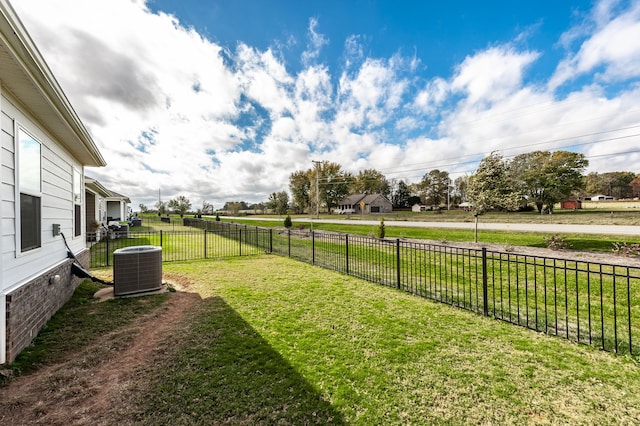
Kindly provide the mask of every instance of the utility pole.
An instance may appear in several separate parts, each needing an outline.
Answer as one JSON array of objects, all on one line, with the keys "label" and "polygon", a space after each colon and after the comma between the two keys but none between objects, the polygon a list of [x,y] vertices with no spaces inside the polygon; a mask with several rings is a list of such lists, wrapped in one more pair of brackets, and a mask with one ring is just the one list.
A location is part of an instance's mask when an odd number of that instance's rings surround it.
[{"label": "utility pole", "polygon": [[315,184],[316,188],[316,219],[320,218],[319,217],[319,167],[318,167],[322,162],[320,161],[312,160],[315,166],[316,172],[316,180]]}]

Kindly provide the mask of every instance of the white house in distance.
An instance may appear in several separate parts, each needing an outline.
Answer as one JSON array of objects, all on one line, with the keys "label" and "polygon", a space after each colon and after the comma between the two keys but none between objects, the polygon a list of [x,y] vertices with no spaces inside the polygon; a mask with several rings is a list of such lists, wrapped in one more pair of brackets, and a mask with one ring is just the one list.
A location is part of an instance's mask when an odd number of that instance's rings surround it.
[{"label": "white house in distance", "polygon": [[85,166],[106,166],[105,161],[57,82],[8,0],[0,0],[0,117],[2,222],[0,244],[0,364],[13,361],[20,351],[28,345],[47,321],[70,297],[81,280],[72,274],[72,264],[76,261],[68,256],[69,250],[81,264],[88,264],[89,254],[85,241],[85,189],[83,181]]},{"label": "white house in distance", "polygon": [[348,196],[339,202],[337,208],[333,211],[338,214],[349,214],[353,213],[360,214],[383,213],[388,213],[392,212],[392,203],[387,198],[380,194],[353,194]]},{"label": "white house in distance", "polygon": [[110,191],[110,196],[106,198],[107,212],[107,221],[127,221],[129,214],[129,209],[128,205],[132,202],[129,198],[123,195],[117,193],[113,191]]},{"label": "white house in distance", "polygon": [[84,180],[85,188],[85,197],[86,211],[85,228],[87,235],[87,241],[98,242],[104,234],[99,230],[106,230],[110,223],[123,221],[128,219],[129,207],[131,200],[127,197],[110,190],[103,186],[100,182],[95,179],[85,176]]},{"label": "white house in distance", "polygon": [[94,179],[85,176],[84,182],[85,184],[85,188],[86,220],[85,220],[87,232],[96,232],[96,223],[98,227],[107,226],[107,198],[111,196],[111,192],[98,181]]}]

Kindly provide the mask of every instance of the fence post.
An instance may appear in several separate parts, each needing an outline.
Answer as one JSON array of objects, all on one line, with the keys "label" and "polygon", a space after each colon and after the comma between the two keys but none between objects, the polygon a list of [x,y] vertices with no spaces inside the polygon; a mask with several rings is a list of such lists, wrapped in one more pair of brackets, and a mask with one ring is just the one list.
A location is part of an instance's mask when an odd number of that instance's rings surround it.
[{"label": "fence post", "polygon": [[273,253],[273,241],[272,228],[269,228],[269,253]]},{"label": "fence post", "polygon": [[238,233],[239,252],[239,256],[242,256],[242,229],[236,226]]},{"label": "fence post", "polygon": [[349,272],[349,246],[348,235],[350,234],[345,234],[345,252],[346,262],[345,260],[346,270],[345,272],[348,276]]},{"label": "fence post", "polygon": [[400,238],[396,239],[396,265],[397,285],[397,289],[401,289],[401,276],[400,263],[401,265],[400,256]]},{"label": "fence post", "polygon": [[204,259],[207,259],[207,228],[203,229],[204,235]]},{"label": "fence post", "polygon": [[109,259],[110,255],[109,242],[109,235],[107,232],[106,237],[106,266],[110,266]]},{"label": "fence post", "polygon": [[288,257],[291,257],[291,231],[292,230],[288,229],[288,234],[287,232],[288,238]]},{"label": "fence post", "polygon": [[164,231],[160,230],[160,245],[162,248],[163,244],[163,232]]},{"label": "fence post", "polygon": [[312,241],[312,264],[315,265],[315,233],[312,229],[311,233]]},{"label": "fence post", "polygon": [[489,316],[488,303],[488,281],[487,258],[487,251],[486,247],[482,247],[482,278],[483,300],[483,313],[485,316]]}]

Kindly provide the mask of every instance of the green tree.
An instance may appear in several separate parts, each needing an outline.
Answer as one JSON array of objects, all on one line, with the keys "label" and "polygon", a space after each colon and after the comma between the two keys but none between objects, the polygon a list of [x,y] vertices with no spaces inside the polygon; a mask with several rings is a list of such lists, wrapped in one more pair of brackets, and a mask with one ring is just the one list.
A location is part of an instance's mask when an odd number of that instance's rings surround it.
[{"label": "green tree", "polygon": [[629,185],[631,189],[631,198],[640,197],[640,176],[635,176],[629,184]]},{"label": "green tree", "polygon": [[214,209],[213,204],[211,204],[205,201],[203,201],[202,212],[204,214],[213,214]]},{"label": "green tree", "polygon": [[155,206],[159,216],[167,213],[167,206],[166,202],[160,201],[159,201],[155,203]]},{"label": "green tree", "polygon": [[182,195],[181,195],[174,199],[171,199],[168,203],[168,208],[179,214],[181,218],[183,217],[186,212],[190,210],[191,206],[189,199]]},{"label": "green tree", "polygon": [[[318,176],[318,194],[320,205],[325,204],[327,213],[331,213],[333,207],[336,207],[340,201],[348,195],[354,179],[350,173],[343,171],[340,164],[324,161],[316,165]],[[312,193],[314,196],[315,188]]]},{"label": "green tree", "polygon": [[510,169],[512,178],[516,180],[518,189],[529,201],[534,203],[539,213],[543,213],[543,209],[552,212],[554,204],[570,196],[573,192],[581,189],[583,184],[582,176],[588,162],[583,154],[569,151],[556,151],[552,153],[548,151],[534,151],[534,152],[518,155],[511,162]]},{"label": "green tree", "polygon": [[391,193],[391,186],[385,175],[374,169],[366,169],[359,172],[354,179],[352,188],[350,188],[350,193],[370,194],[374,194],[378,193],[381,194],[387,198],[389,198]]},{"label": "green tree", "polygon": [[470,176],[467,190],[469,199],[475,219],[474,241],[477,243],[478,217],[488,211],[493,209],[508,210],[516,210],[520,204],[522,197],[510,172],[508,163],[503,158],[500,154],[492,153],[481,161],[475,173]]},{"label": "green tree", "polygon": [[271,209],[275,213],[279,215],[286,214],[289,208],[289,199],[288,195],[285,191],[270,193],[269,199],[266,204],[267,204],[267,208]]},{"label": "green tree", "polygon": [[583,183],[584,191],[581,195],[589,196],[597,194],[602,194],[611,196],[618,199],[629,198],[633,198],[633,190],[631,184],[635,177],[635,174],[631,172],[613,172],[601,173],[593,172],[583,177]]},{"label": "green tree", "polygon": [[240,212],[242,210],[246,210],[242,207],[246,207],[245,203],[241,201],[240,202],[236,201],[227,201],[229,202],[225,202],[223,209],[224,210],[231,213],[233,216],[237,216]]},{"label": "green tree", "polygon": [[299,214],[304,213],[304,210],[309,208],[311,204],[310,199],[310,193],[312,180],[315,184],[315,174],[313,169],[305,171],[297,171],[291,174],[289,178],[289,189],[292,195],[292,207],[294,211]]},{"label": "green tree", "polygon": [[468,185],[469,181],[469,176],[465,175],[459,177],[455,179],[454,184],[455,201],[453,202],[456,204],[462,203],[468,201],[467,192]]},{"label": "green tree", "polygon": [[391,200],[394,208],[408,208],[412,206],[409,204],[409,200],[411,196],[408,188],[406,183],[402,180],[399,180],[395,186],[395,190],[393,192]]},{"label": "green tree", "polygon": [[223,210],[232,212],[235,215],[240,214],[238,213],[242,210],[249,210],[249,207],[246,202],[242,201],[226,201],[223,207]]},{"label": "green tree", "polygon": [[144,204],[139,204],[139,209],[141,213],[147,213],[149,211],[148,207]]},{"label": "green tree", "polygon": [[435,206],[439,206],[447,201],[447,192],[451,181],[449,177],[449,173],[446,171],[442,171],[435,169],[424,175],[420,183],[421,199],[425,205]]}]

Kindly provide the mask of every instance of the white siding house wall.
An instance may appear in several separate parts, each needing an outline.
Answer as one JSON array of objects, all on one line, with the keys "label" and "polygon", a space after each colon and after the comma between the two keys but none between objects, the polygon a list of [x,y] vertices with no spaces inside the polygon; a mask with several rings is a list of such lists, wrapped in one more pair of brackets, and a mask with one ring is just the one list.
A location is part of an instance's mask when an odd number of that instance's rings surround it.
[{"label": "white siding house wall", "polygon": [[[44,324],[71,296],[81,279],[72,274],[72,260],[67,257],[68,250],[61,235],[53,235],[54,224],[59,226],[78,262],[84,265],[89,263],[89,252],[85,245],[82,179],[85,165],[99,167],[107,164],[60,87],[8,0],[0,0],[0,185],[2,209],[0,231],[0,364],[12,361],[32,340]],[[24,212],[33,223],[32,232],[40,228],[39,241],[32,233],[23,240],[31,249],[22,251],[19,198],[21,190],[40,202]],[[19,128],[33,139],[22,145],[18,142]],[[21,179],[17,165],[23,160],[25,176]],[[39,164],[40,173],[29,176]],[[20,146],[32,146],[21,153]],[[74,201],[74,191],[81,196]],[[23,188],[18,187],[22,179]],[[76,205],[81,207],[76,213]]]},{"label": "white siding house wall", "polygon": [[[2,283],[10,283],[2,289],[7,293],[33,277],[41,274],[67,258],[67,251],[61,236],[54,236],[52,230],[54,224],[58,224],[73,252],[76,253],[85,249],[83,241],[84,235],[73,238],[73,215],[72,183],[73,167],[82,170],[82,166],[58,145],[36,124],[34,120],[16,107],[17,102],[12,101],[8,96],[2,96],[2,114],[3,154],[2,163],[3,175],[2,278]],[[41,226],[41,247],[24,253],[19,252],[19,236],[16,231],[19,227],[15,202],[17,198],[14,173],[16,161],[14,136],[19,125],[35,137],[41,144],[42,173]]]},{"label": "white siding house wall", "polygon": [[0,234],[0,344],[0,364],[5,363],[7,358],[5,341],[6,343],[6,293],[4,289],[6,282],[1,272],[4,268],[2,259],[4,256],[4,239],[6,235],[12,227],[7,228],[10,220],[9,217],[5,218],[5,212],[11,212],[15,211],[14,204],[12,200],[14,195],[13,179],[13,135],[5,132],[5,128],[12,129],[12,123],[10,118],[2,112],[3,99],[2,86],[0,83],[0,191],[1,199]]},{"label": "white siding house wall", "polygon": [[[83,165],[52,139],[46,130],[8,93],[0,90],[0,114],[2,214],[1,220],[0,259],[0,364],[10,361],[38,332],[40,328],[69,296],[78,281],[70,275],[70,264],[62,235],[53,236],[53,224],[58,224],[75,256],[85,259],[89,256],[84,242],[85,234],[74,236],[73,169],[83,171]],[[20,247],[18,200],[19,196],[16,169],[20,153],[17,149],[17,136],[19,127],[27,132],[41,144],[41,246],[22,253]],[[59,274],[63,281],[58,285],[47,285],[48,279]],[[38,309],[32,314],[26,311],[28,305]]]}]

